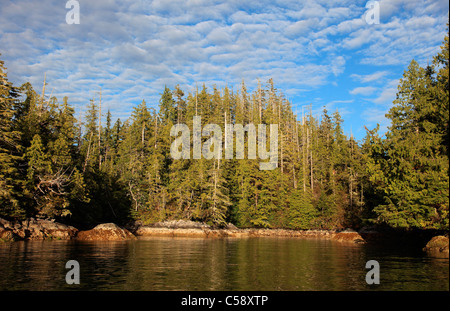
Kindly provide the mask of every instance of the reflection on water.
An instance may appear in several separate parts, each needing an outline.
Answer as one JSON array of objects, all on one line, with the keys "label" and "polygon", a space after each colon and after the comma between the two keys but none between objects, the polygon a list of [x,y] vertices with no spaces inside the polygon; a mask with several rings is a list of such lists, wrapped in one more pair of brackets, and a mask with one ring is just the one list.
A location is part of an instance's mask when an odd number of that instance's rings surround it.
[{"label": "reflection on water", "polygon": [[[367,245],[351,245],[325,240],[312,240],[276,238],[217,239],[173,238],[152,238],[134,241],[118,242],[40,241],[5,243],[0,244],[0,290],[244,290],[428,290],[449,290],[449,260],[427,257],[420,253],[405,249],[389,249]],[[372,258],[380,263],[380,285],[367,285],[365,281],[366,270],[365,263]],[[77,260],[80,265],[80,285],[68,285],[65,281],[66,270],[65,263],[69,260]]]}]

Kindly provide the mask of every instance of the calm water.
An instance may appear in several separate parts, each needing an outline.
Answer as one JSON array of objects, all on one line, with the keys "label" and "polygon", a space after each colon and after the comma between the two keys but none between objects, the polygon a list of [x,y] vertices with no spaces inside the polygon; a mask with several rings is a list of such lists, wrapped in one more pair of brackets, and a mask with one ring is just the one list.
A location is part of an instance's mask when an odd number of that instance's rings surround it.
[{"label": "calm water", "polygon": [[[347,245],[332,241],[276,238],[220,239],[171,238],[152,238],[123,242],[30,241],[0,244],[0,290],[166,290],[295,290],[430,290],[449,290],[449,260],[424,256],[421,252],[404,249],[389,249],[365,245]],[[366,272],[365,263],[372,258],[380,263],[380,285],[367,285],[365,281]],[[68,260],[77,260],[80,265],[80,285],[68,285],[65,281],[66,274],[69,270],[64,267]]]}]

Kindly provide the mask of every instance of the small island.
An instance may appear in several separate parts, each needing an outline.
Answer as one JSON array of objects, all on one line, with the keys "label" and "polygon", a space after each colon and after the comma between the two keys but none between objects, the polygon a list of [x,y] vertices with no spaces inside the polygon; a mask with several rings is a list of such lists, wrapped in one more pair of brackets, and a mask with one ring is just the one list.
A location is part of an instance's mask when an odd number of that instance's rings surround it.
[{"label": "small island", "polygon": [[[84,119],[77,119],[67,97],[61,102],[46,93],[46,80],[40,94],[28,83],[17,88],[8,81],[3,61],[1,67],[0,162],[0,240],[69,239],[89,240],[128,239],[140,236],[241,237],[259,236],[322,237],[362,243],[381,235],[398,234],[430,240],[435,236],[441,236],[421,248],[448,255],[449,162],[448,91],[448,35],[440,51],[425,69],[412,59],[398,86],[399,91],[387,116],[392,122],[385,136],[378,134],[379,128],[368,130],[363,142],[358,142],[343,133],[341,116],[337,110],[331,114],[324,108],[320,120],[309,111],[298,116],[293,113],[292,104],[270,78],[264,88],[260,83],[252,93],[248,92],[244,80],[238,90],[203,87],[187,94],[179,87],[164,89],[159,102],[159,111],[149,108],[144,100],[134,109],[129,119],[113,123],[111,112],[106,113],[106,124],[102,122],[103,115],[101,97],[90,101]],[[256,157],[256,128],[269,129],[270,124],[270,139],[258,137],[258,154],[272,165],[267,169],[264,160]],[[207,125],[201,129],[195,122],[200,121]],[[175,139],[179,131],[187,134]],[[190,153],[192,139],[193,157]]]}]

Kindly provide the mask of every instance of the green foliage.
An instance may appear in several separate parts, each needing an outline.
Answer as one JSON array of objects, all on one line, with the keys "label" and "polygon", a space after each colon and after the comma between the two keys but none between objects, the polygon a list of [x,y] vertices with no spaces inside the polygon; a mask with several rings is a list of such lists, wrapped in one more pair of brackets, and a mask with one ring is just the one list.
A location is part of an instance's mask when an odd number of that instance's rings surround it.
[{"label": "green foliage", "polygon": [[[138,219],[147,223],[169,219],[189,219],[206,222],[217,227],[224,227],[230,221],[243,227],[263,227],[312,228],[320,226],[333,227],[340,221],[331,211],[341,201],[340,208],[345,210],[346,195],[332,201],[323,200],[347,187],[343,167],[353,166],[345,150],[348,140],[342,133],[340,116],[336,111],[330,119],[325,110],[324,117],[327,121],[320,124],[310,114],[297,121],[290,104],[269,79],[266,89],[261,86],[250,95],[243,81],[238,93],[234,93],[227,88],[220,90],[213,86],[211,94],[205,85],[193,94],[186,94],[177,86],[173,92],[166,86],[159,102],[159,111],[147,107],[145,100],[134,108],[130,118],[123,123],[118,119],[112,127],[112,117],[109,111],[106,116],[106,126],[101,128],[100,104],[91,99],[83,122],[74,118],[74,111],[69,105],[66,97],[61,105],[54,99],[47,100],[35,92],[30,85],[23,86],[27,97],[15,110],[22,120],[15,125],[22,133],[22,143],[26,148],[23,159],[25,184],[23,188],[26,198],[24,205],[29,214],[44,217],[57,217],[86,226],[100,222],[111,221],[121,223]],[[222,149],[225,141],[225,124],[279,124],[278,169],[261,172],[259,165],[260,159],[236,159],[236,149],[232,159],[187,159],[173,160],[170,154],[171,138],[170,130],[175,123],[182,120],[193,130],[192,120],[195,115],[202,116],[202,124],[215,123],[222,128]],[[244,155],[248,158],[249,146],[246,138]],[[201,144],[205,143],[208,137],[202,137]],[[233,134],[233,148],[236,144],[236,138]],[[270,147],[267,140],[266,151]]]},{"label": "green foliage", "polygon": [[24,212],[19,203],[20,196],[19,188],[21,183],[17,167],[20,159],[20,152],[22,147],[20,143],[20,132],[16,131],[14,127],[14,110],[19,94],[19,90],[13,86],[7,79],[6,69],[3,61],[0,61],[0,212],[8,216],[17,217],[22,217]]},{"label": "green foliage", "polygon": [[448,131],[449,104],[448,99],[448,59],[444,62],[444,58],[448,53],[448,35],[441,51],[435,59],[433,67],[421,68],[417,62],[413,60],[401,79],[396,99],[387,116],[392,123],[384,141],[374,135],[368,147],[368,154],[367,169],[370,181],[381,198],[381,203],[373,208],[379,223],[385,223],[393,227],[407,229],[411,228],[448,230],[449,184]]},{"label": "green foliage", "polygon": [[314,223],[318,216],[318,211],[314,206],[312,202],[311,197],[309,193],[304,194],[298,190],[292,192],[289,202],[289,227],[296,229],[311,229],[315,227]]},{"label": "green foliage", "polygon": [[[275,86],[272,79],[250,92],[243,81],[237,90],[202,87],[186,94],[178,85],[172,90],[166,86],[157,105],[149,105],[144,101],[135,107],[127,121],[113,120],[111,113],[101,114],[101,101],[90,100],[83,120],[74,118],[75,112],[65,97],[62,103],[45,95],[45,80],[42,94],[38,94],[29,83],[15,89],[7,79],[5,68],[0,61],[0,216],[23,218],[29,216],[57,218],[81,227],[88,227],[101,222],[126,223],[132,219],[149,223],[170,219],[188,219],[205,222],[217,227],[224,227],[230,222],[242,227],[288,228],[299,229],[360,227],[369,224],[386,224],[392,227],[448,230],[449,145],[448,40],[446,36],[441,51],[430,66],[422,68],[413,60],[400,81],[397,97],[387,116],[392,122],[384,139],[378,132],[379,128],[369,131],[361,145],[343,133],[341,116],[337,110],[331,113],[324,109],[320,119],[313,117],[311,108],[300,116],[295,115],[291,104]],[[276,170],[260,171],[260,163],[268,159],[250,159],[247,135],[245,141],[244,159],[236,159],[236,148],[231,159],[224,159],[226,124],[253,124],[278,125],[278,160]],[[172,126],[177,123],[186,123],[192,136],[194,116],[201,116],[203,126],[214,123],[222,129],[222,157],[209,159],[172,159],[170,149],[174,139],[170,134]],[[231,140],[234,149],[237,142],[234,134]],[[200,137],[202,146],[210,137]],[[265,147],[269,150],[269,138]]]}]

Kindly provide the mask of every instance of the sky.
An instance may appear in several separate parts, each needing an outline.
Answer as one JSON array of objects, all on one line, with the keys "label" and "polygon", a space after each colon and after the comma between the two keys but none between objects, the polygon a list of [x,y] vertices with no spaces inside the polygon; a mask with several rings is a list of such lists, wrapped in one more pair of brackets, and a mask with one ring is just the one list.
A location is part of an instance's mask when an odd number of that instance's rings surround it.
[{"label": "sky", "polygon": [[[380,0],[373,6],[365,6],[369,1],[291,0],[233,0],[229,1],[203,0],[158,0],[154,1],[134,0],[79,0],[79,24],[67,24],[66,17],[74,6],[66,8],[67,0],[0,0],[0,59],[5,61],[9,80],[17,86],[29,81],[39,93],[46,75],[46,93],[56,97],[60,102],[65,95],[77,111],[76,117],[82,116],[91,98],[98,98],[102,89],[102,111],[110,110],[114,118],[127,119],[133,108],[145,99],[148,106],[157,107],[160,96],[166,86],[172,89],[178,84],[187,94],[203,83],[211,90],[214,85],[220,88],[226,86],[238,90],[243,79],[250,92],[257,88],[258,78],[264,86],[271,77],[277,89],[283,93],[291,103],[295,114],[300,116],[311,103],[313,114],[319,117],[324,108],[331,113],[338,110],[344,120],[344,132],[360,141],[365,135],[364,125],[371,129],[379,123],[383,133],[390,123],[385,117],[395,98],[399,81],[412,59],[425,67],[439,51],[447,30],[449,5],[447,0]],[[379,23],[373,23],[378,15]]]}]

